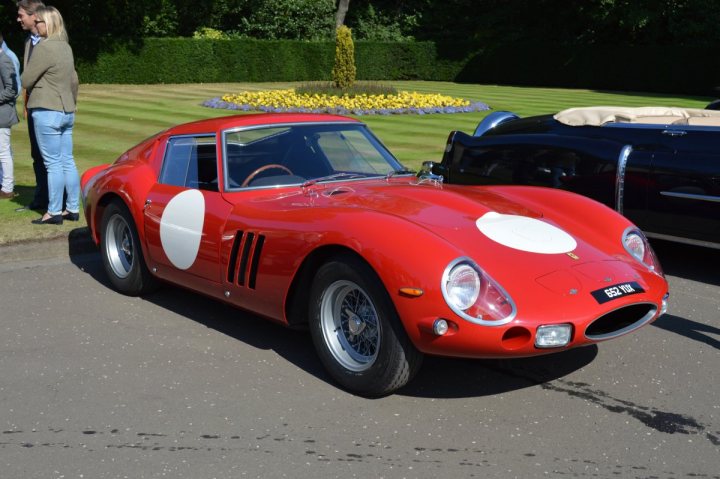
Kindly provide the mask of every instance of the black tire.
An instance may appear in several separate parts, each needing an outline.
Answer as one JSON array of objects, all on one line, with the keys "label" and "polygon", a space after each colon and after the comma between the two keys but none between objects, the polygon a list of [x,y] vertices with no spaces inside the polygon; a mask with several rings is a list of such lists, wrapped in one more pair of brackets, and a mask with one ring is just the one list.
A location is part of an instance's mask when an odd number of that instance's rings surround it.
[{"label": "black tire", "polygon": [[352,256],[344,256],[326,263],[319,269],[312,284],[309,308],[309,325],[314,345],[325,368],[336,381],[350,391],[368,397],[377,397],[389,394],[400,388],[412,379],[421,366],[423,356],[414,346],[406,334],[391,300],[378,277],[366,263]]},{"label": "black tire", "polygon": [[125,204],[119,201],[114,201],[106,207],[102,217],[100,236],[100,248],[104,268],[113,286],[121,293],[131,296],[137,296],[145,294],[157,289],[158,285],[157,279],[153,277],[146,266],[136,227],[133,218]]}]

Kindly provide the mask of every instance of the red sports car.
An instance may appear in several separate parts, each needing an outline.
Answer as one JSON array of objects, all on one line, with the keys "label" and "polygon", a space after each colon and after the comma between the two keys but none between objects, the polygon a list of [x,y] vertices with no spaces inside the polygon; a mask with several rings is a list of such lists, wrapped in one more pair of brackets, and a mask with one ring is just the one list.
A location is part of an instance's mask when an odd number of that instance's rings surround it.
[{"label": "red sports car", "polygon": [[346,389],[365,396],[387,395],[406,384],[418,370],[424,354],[477,358],[535,356],[599,342],[622,335],[653,321],[667,310],[668,286],[658,262],[642,232],[621,215],[590,199],[560,190],[538,187],[445,185],[434,175],[415,176],[401,165],[363,123],[346,117],[309,114],[253,114],[205,120],[173,127],[150,138],[124,153],[112,164],[89,169],[82,178],[85,215],[112,284],[123,294],[140,295],[150,291],[162,280],[205,294],[291,327],[308,327],[317,352],[330,375]]}]

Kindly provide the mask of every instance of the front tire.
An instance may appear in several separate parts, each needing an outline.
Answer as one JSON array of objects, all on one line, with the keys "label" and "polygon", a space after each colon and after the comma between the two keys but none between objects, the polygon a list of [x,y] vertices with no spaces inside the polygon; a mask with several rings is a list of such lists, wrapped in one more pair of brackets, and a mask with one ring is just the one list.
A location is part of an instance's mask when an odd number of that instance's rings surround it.
[{"label": "front tire", "polygon": [[157,281],[150,273],[145,263],[139,238],[132,215],[123,202],[113,201],[104,210],[101,223],[101,254],[104,268],[113,286],[121,293],[131,296],[138,296],[151,292],[157,288]]},{"label": "front tire", "polygon": [[311,335],[316,349],[325,368],[336,381],[349,390],[364,396],[375,397],[389,394],[405,385],[417,373],[422,361],[422,355],[410,341],[401,323],[390,298],[376,274],[365,262],[350,256],[344,256],[324,264],[318,271],[311,289],[309,313]]}]

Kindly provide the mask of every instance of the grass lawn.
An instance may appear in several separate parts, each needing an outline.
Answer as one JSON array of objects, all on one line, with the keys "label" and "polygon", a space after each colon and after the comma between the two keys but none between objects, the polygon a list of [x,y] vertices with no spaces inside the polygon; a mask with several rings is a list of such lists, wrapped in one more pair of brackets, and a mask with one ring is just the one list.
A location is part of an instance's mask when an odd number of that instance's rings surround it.
[{"label": "grass lawn", "polygon": [[[136,85],[81,85],[74,135],[74,154],[80,173],[93,165],[111,162],[131,146],[161,130],[178,123],[235,113],[228,110],[211,109],[199,105],[202,101],[228,93],[250,90],[289,88],[296,85],[287,83],[254,83],[248,84]],[[522,116],[555,112],[568,107],[602,105],[633,106],[659,105],[698,108],[704,107],[712,98],[619,92],[446,83],[441,82],[393,82],[397,89],[429,93],[433,92],[485,102],[494,110],[510,110]],[[477,124],[488,112],[458,114],[366,116],[361,117],[400,160],[411,169],[417,169],[424,160],[440,161],[448,133],[452,130],[473,131]],[[34,186],[34,178],[30,156],[27,123],[23,120],[12,131],[17,198],[0,201],[0,245],[21,241],[64,236],[74,229],[85,227],[84,223],[67,222],[62,226],[36,226],[29,223],[39,215],[31,211],[16,212],[15,209],[30,202]]]}]

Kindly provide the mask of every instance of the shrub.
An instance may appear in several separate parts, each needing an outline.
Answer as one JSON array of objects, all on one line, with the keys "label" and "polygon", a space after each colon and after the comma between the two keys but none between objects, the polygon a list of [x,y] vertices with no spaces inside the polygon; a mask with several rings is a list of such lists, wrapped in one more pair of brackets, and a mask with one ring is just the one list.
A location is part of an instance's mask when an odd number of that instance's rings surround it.
[{"label": "shrub", "polygon": [[354,55],[354,48],[351,31],[348,27],[342,25],[337,28],[336,37],[335,62],[332,74],[333,81],[336,87],[345,89],[350,87],[354,84],[356,77],[356,69]]},{"label": "shrub", "polygon": [[198,39],[211,39],[215,40],[228,38],[227,34],[219,30],[207,27],[201,27],[193,33],[193,38]]}]

